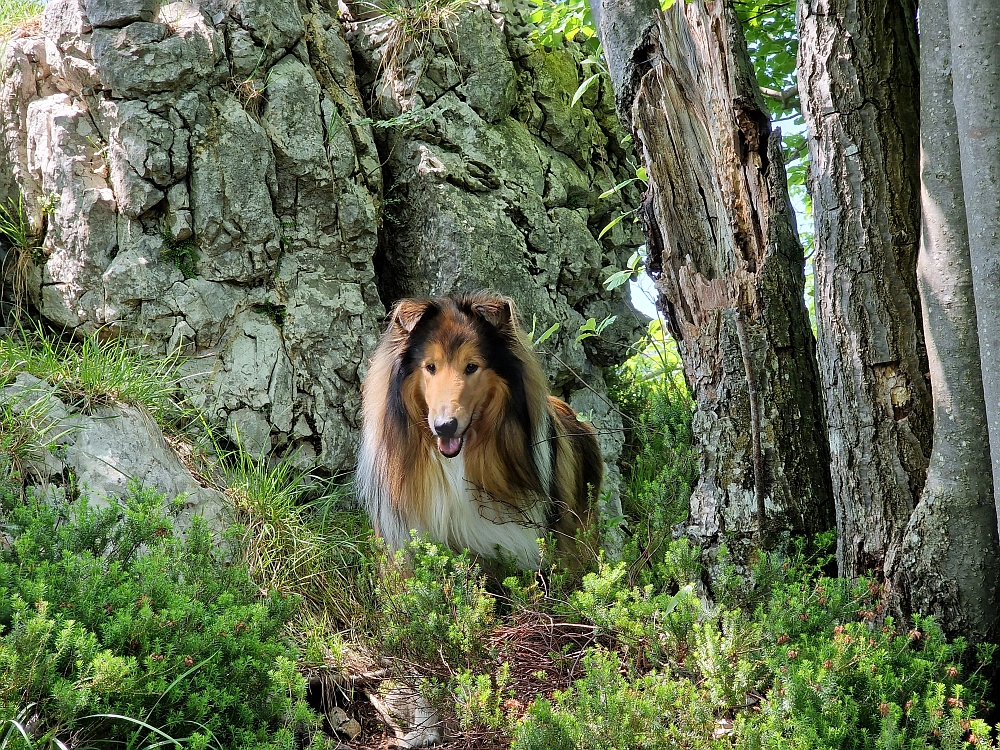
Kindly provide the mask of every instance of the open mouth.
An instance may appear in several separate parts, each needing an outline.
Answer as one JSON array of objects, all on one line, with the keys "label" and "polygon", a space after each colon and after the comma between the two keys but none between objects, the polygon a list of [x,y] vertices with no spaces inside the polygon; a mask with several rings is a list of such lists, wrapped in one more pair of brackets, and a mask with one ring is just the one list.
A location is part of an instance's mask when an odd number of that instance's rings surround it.
[{"label": "open mouth", "polygon": [[458,437],[446,438],[438,437],[438,447],[441,454],[448,458],[454,458],[460,453],[463,446],[463,437]]}]

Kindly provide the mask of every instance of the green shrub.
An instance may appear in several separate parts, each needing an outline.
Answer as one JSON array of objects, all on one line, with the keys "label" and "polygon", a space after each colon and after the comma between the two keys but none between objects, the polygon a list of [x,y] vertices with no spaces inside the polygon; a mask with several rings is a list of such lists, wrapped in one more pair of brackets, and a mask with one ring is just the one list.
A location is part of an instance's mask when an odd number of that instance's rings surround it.
[{"label": "green shrub", "polygon": [[652,673],[636,677],[631,676],[616,654],[595,648],[584,657],[585,676],[566,691],[557,691],[551,701],[541,698],[536,700],[514,732],[512,750],[644,750],[694,748],[732,747],[727,740],[717,742],[712,738],[715,716],[709,705],[701,699],[694,683],[685,678],[675,679],[665,674]]},{"label": "green shrub", "polygon": [[596,626],[595,636],[615,650],[591,649],[584,659],[586,674],[568,690],[535,700],[514,732],[514,748],[739,748],[743,750],[842,750],[992,747],[990,727],[984,722],[986,682],[976,671],[993,660],[993,646],[980,646],[972,660],[962,639],[948,644],[933,619],[916,617],[912,629],[897,629],[890,618],[883,618],[883,592],[875,582],[828,578],[824,573],[830,557],[822,548],[833,540],[828,536],[817,540],[818,552],[800,540],[785,554],[762,555],[746,580],[736,580],[731,571],[723,576],[721,589],[735,596],[706,608],[687,586],[689,546],[668,543],[654,582],[637,587],[625,564],[607,565],[585,578],[581,589],[569,596],[569,611]]},{"label": "green shrub", "polygon": [[512,723],[505,707],[505,702],[513,697],[513,692],[510,688],[510,662],[503,662],[493,675],[487,674],[475,674],[470,670],[466,669],[459,672],[455,679],[454,688],[456,710],[462,729],[478,726],[495,732],[508,729]]},{"label": "green shrub", "polygon": [[611,380],[609,392],[623,416],[625,442],[621,462],[626,484],[622,497],[623,510],[631,537],[623,555],[626,560],[634,561],[650,554],[651,545],[669,535],[670,528],[687,517],[690,494],[697,478],[697,462],[693,450],[693,436],[691,427],[693,403],[682,382],[676,379],[649,380],[643,377],[641,371],[626,368]]},{"label": "green shrub", "polygon": [[[933,618],[914,616],[913,628],[898,628],[891,618],[883,618],[883,592],[875,581],[831,578],[822,573],[829,558],[821,555],[811,563],[803,552],[807,544],[801,540],[788,558],[772,556],[761,560],[754,571],[768,597],[758,605],[752,619],[761,632],[760,652],[768,677],[761,684],[769,690],[758,714],[744,716],[738,732],[742,748],[869,748],[879,750],[888,748],[967,747],[969,737],[975,734],[979,747],[989,743],[990,730],[977,716],[984,714],[986,683],[977,671],[992,660],[994,647],[981,645],[973,658],[961,637],[949,644]],[[832,535],[820,542],[832,543]]]},{"label": "green shrub", "polygon": [[653,664],[660,664],[664,659],[664,650],[671,642],[686,641],[688,634],[701,613],[701,604],[688,584],[675,593],[655,593],[653,583],[641,587],[627,585],[627,571],[624,561],[612,566],[602,561],[598,572],[589,574],[584,577],[581,589],[571,594],[566,613],[583,619],[597,626],[598,633],[610,636],[620,644],[626,654]]},{"label": "green shrub", "polygon": [[6,526],[14,544],[0,551],[0,717],[15,717],[32,702],[39,717],[35,735],[87,737],[128,743],[140,740],[148,733],[133,722],[107,718],[108,714],[131,716],[195,746],[239,747],[290,746],[289,716],[301,714],[305,685],[292,664],[295,653],[282,636],[298,602],[274,592],[264,596],[240,566],[228,564],[199,518],[181,540],[161,510],[164,498],[150,491],[134,489],[122,503],[96,509],[83,500],[61,509],[37,500],[11,510]]},{"label": "green shrub", "polygon": [[[394,564],[387,564],[381,581],[380,604],[381,613],[380,632],[381,643],[391,654],[436,663],[443,657],[449,664],[471,666],[484,657],[487,635],[495,625],[494,598],[486,590],[484,578],[478,566],[472,563],[468,551],[457,554],[436,543],[415,538],[404,552],[400,552]],[[406,566],[411,570],[404,570],[403,555],[407,557]]]}]

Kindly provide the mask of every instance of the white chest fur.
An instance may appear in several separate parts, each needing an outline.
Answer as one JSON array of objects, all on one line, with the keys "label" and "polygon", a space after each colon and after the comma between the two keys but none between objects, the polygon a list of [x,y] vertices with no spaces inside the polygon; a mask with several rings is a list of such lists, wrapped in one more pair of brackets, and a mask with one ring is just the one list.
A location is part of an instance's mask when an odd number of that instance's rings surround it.
[{"label": "white chest fur", "polygon": [[435,452],[434,464],[439,471],[432,471],[426,532],[433,538],[446,540],[450,546],[458,549],[467,548],[474,553],[487,557],[496,557],[498,546],[503,555],[511,557],[523,569],[537,569],[540,564],[538,538],[545,535],[545,509],[540,501],[524,511],[503,504],[502,499],[482,502],[474,485],[466,479],[464,457],[446,458]]}]

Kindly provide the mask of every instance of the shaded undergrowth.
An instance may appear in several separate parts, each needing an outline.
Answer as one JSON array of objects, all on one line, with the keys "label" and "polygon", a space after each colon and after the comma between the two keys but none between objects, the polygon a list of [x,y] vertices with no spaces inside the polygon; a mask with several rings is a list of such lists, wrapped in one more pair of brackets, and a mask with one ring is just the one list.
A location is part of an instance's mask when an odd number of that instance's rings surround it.
[{"label": "shaded undergrowth", "polygon": [[[84,496],[67,504],[30,482],[30,457],[53,447],[60,435],[42,399],[0,400],[0,509],[0,710],[2,747],[121,745],[128,747],[294,747],[331,745],[352,719],[360,722],[352,747],[382,747],[396,718],[378,719],[374,707],[392,686],[413,685],[439,708],[452,747],[533,750],[568,748],[956,748],[992,745],[981,669],[992,660],[992,648],[947,642],[932,619],[918,618],[904,626],[884,616],[883,592],[876,582],[828,578],[832,537],[793,541],[782,551],[759,556],[742,578],[721,559],[714,603],[703,599],[701,551],[671,534],[684,515],[694,476],[690,401],[677,377],[667,384],[626,369],[611,389],[629,431],[624,463],[622,556],[583,576],[553,566],[539,573],[484,574],[473,558],[419,537],[395,560],[388,558],[345,486],[319,474],[296,456],[256,457],[203,419],[186,420],[202,434],[189,445],[192,466],[229,497],[234,525],[223,536],[198,521],[179,534],[170,501],[136,485],[123,501],[94,505]],[[56,342],[41,333],[0,342],[3,386],[27,371],[76,407],[127,400],[167,416],[189,408],[177,399],[177,362],[154,366],[115,341]]]}]

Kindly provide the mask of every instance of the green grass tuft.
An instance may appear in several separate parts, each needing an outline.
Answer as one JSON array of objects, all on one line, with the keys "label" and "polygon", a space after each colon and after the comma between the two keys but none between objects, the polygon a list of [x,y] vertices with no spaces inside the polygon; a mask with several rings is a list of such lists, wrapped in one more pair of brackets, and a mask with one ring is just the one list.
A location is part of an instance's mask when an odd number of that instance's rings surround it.
[{"label": "green grass tuft", "polygon": [[0,339],[0,386],[12,381],[16,373],[24,371],[54,386],[59,397],[68,404],[85,408],[117,402],[143,407],[166,432],[176,432],[192,418],[193,412],[185,404],[178,387],[181,377],[178,368],[180,362],[178,353],[157,357],[147,354],[143,347],[133,345],[120,337],[102,340],[100,334],[88,336],[81,341],[63,341],[40,326],[32,331],[22,329]]}]

